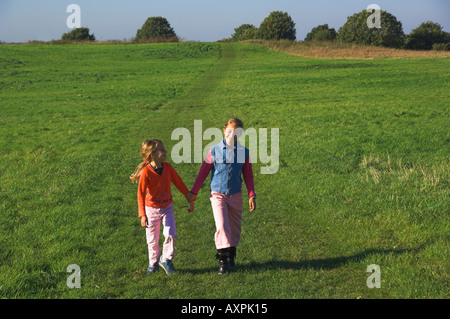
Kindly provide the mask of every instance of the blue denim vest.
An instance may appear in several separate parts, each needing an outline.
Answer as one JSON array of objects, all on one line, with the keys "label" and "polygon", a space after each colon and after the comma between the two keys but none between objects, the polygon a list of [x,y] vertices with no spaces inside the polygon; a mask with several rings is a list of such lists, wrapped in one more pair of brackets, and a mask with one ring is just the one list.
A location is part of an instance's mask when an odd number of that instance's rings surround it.
[{"label": "blue denim vest", "polygon": [[242,182],[242,169],[246,159],[249,154],[249,150],[237,142],[234,147],[227,146],[224,138],[221,143],[211,147],[211,153],[214,164],[211,173],[211,190],[226,195],[232,195],[241,192]]}]

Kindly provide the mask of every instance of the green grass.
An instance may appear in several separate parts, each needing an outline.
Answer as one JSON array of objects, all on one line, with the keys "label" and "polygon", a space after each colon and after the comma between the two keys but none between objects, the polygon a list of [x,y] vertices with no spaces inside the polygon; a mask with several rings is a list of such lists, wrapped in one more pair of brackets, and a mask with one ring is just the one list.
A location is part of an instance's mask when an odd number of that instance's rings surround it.
[{"label": "green grass", "polygon": [[[53,45],[1,45],[0,51],[0,298],[449,298],[449,188],[448,77],[449,59],[399,59],[343,60],[302,58],[288,55],[250,44],[188,43],[163,44]],[[137,217],[136,186],[128,178],[140,162],[139,147],[144,138],[161,138],[169,152],[178,141],[170,140],[174,128],[186,127],[193,133],[194,120],[202,120],[203,130],[209,127],[221,128],[226,120],[234,116],[240,117],[248,128],[280,128],[280,167],[275,175],[261,175],[261,162],[254,163],[257,209],[253,214],[244,205],[243,230],[237,254],[238,271],[224,277],[218,277],[213,238],[214,224],[209,199],[207,182],[203,185],[193,214],[187,214],[184,197],[173,187],[178,238],[174,263],[178,273],[171,278],[160,272],[150,277],[144,274],[148,261],[145,233]],[[192,186],[201,164],[173,164],[188,187]],[[77,263],[81,269],[81,289],[68,289],[66,267]],[[368,289],[366,267],[377,263],[381,269],[381,289]]]}]

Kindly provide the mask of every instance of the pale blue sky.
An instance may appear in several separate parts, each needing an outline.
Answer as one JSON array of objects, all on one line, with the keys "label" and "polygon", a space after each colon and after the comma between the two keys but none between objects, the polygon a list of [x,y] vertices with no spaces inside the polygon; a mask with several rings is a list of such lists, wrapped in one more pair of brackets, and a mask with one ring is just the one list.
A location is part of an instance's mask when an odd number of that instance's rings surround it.
[{"label": "pale blue sky", "polygon": [[41,40],[46,41],[60,38],[63,33],[70,31],[66,24],[67,17],[71,14],[66,12],[67,5],[74,3],[81,7],[81,26],[88,27],[98,40],[125,39],[133,37],[148,17],[161,16],[166,17],[177,34],[186,40],[213,41],[228,37],[233,33],[235,28],[244,23],[253,24],[258,27],[265,17],[272,11],[287,11],[296,23],[297,39],[302,41],[308,32],[315,26],[326,23],[337,30],[344,24],[348,16],[367,8],[371,4],[378,4],[380,8],[396,16],[403,23],[403,29],[406,34],[423,22],[429,20],[440,24],[450,33],[450,0],[342,0],[312,0],[308,1],[296,0],[230,0],[226,1],[188,0],[63,0],[0,0],[0,40],[7,42],[25,42],[29,40]]}]

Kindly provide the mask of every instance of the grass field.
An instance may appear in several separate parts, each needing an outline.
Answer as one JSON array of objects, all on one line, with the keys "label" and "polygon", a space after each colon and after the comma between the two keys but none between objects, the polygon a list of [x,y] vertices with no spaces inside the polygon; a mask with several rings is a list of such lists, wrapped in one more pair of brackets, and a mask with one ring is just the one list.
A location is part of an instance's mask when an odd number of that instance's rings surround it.
[{"label": "grass field", "polygon": [[[250,43],[167,43],[159,44],[25,45],[0,45],[0,298],[409,298],[449,298],[450,223],[449,216],[449,58],[377,59],[316,59],[289,55]],[[221,128],[227,119],[235,116],[241,118],[247,128],[280,128],[280,167],[276,174],[260,175],[261,162],[253,163],[258,209],[250,214],[244,205],[243,230],[237,253],[237,271],[219,278],[213,238],[215,229],[206,181],[199,193],[195,213],[187,214],[185,198],[173,187],[178,237],[174,262],[178,274],[170,277],[163,272],[150,276],[144,274],[148,261],[145,233],[137,217],[136,184],[130,183],[129,176],[140,162],[139,149],[144,138],[162,138],[168,151],[178,142],[170,140],[174,128],[184,127],[193,132],[194,120],[202,120],[203,128],[214,127]],[[189,188],[193,185],[200,163],[173,165]],[[66,266],[77,263],[81,270],[81,288],[68,289]],[[367,288],[367,265],[379,264],[381,272],[381,288]]]}]

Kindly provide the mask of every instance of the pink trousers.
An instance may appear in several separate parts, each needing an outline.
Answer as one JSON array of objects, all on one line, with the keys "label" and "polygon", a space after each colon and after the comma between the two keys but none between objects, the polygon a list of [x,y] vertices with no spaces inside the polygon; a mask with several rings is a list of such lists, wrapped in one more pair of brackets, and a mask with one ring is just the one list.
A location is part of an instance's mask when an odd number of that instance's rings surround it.
[{"label": "pink trousers", "polygon": [[210,200],[211,202],[216,226],[215,241],[216,249],[220,249],[237,246],[240,238],[241,230],[243,203],[242,198],[242,192],[231,195],[227,195],[215,192],[211,192]]},{"label": "pink trousers", "polygon": [[146,237],[148,246],[149,258],[149,264],[153,265],[158,262],[161,252],[159,245],[161,222],[163,223],[163,232],[165,239],[163,246],[163,250],[161,258],[163,260],[167,259],[172,260],[174,256],[174,249],[177,236],[176,231],[174,214],[172,203],[168,207],[164,208],[150,207],[146,206],[145,209],[148,225],[146,229]]}]

